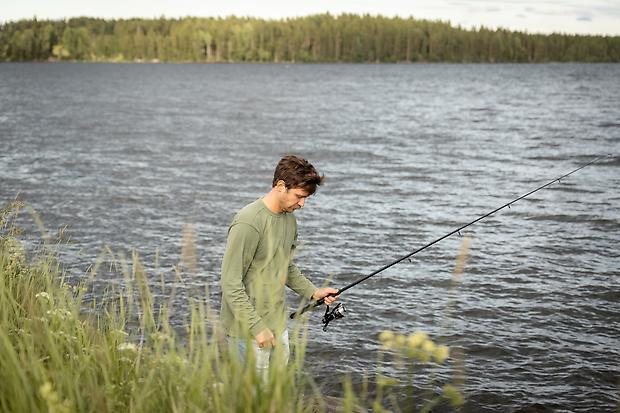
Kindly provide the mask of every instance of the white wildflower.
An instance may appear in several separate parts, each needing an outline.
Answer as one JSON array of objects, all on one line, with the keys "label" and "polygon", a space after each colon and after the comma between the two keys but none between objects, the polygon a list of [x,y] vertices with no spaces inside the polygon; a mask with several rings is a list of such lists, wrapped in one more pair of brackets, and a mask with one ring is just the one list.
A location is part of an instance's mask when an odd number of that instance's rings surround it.
[{"label": "white wildflower", "polygon": [[137,352],[138,349],[136,345],[135,344],[126,342],[127,343],[122,343],[117,346],[117,350],[122,352],[124,351],[133,352]]},{"label": "white wildflower", "polygon": [[72,314],[70,311],[62,309],[53,309],[55,310],[50,310],[46,311],[46,315],[50,316],[51,317],[55,317],[61,320],[70,319],[72,318]]}]

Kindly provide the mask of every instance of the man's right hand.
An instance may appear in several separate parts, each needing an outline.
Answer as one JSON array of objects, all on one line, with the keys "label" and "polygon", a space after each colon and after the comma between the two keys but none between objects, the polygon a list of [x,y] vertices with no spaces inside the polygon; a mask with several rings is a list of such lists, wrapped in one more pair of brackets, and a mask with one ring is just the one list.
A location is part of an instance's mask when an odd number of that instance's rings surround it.
[{"label": "man's right hand", "polygon": [[259,334],[255,336],[255,339],[260,349],[271,346],[271,347],[275,347],[275,338],[272,332],[269,328],[265,328],[267,329],[262,330]]}]

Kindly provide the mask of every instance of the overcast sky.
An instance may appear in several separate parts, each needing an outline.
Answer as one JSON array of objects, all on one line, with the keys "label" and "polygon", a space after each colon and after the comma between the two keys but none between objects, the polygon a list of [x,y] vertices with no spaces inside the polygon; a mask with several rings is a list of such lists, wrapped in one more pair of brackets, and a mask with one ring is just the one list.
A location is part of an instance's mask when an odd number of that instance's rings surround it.
[{"label": "overcast sky", "polygon": [[173,0],[0,0],[0,20],[5,21],[36,17],[40,19],[55,19],[78,16],[113,18],[144,17],[221,16],[233,15],[278,18],[328,12],[338,14],[343,12],[379,14],[384,15],[446,20],[467,28],[483,25],[491,28],[502,27],[515,30],[544,33],[558,32],[567,33],[620,35],[620,0],[539,0],[372,0]]}]

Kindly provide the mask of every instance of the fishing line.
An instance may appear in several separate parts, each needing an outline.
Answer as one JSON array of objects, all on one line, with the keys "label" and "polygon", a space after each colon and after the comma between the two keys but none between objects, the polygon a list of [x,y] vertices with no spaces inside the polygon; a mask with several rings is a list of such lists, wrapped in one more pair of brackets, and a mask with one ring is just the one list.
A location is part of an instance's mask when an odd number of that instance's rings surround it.
[{"label": "fishing line", "polygon": [[[612,154],[600,156],[589,162],[541,186],[497,208],[450,232],[394,261],[351,283],[342,288],[338,289],[337,293],[328,294],[334,296],[338,295],[395,265],[407,259],[433,245],[457,233],[460,235],[460,231],[486,218],[507,207],[510,208],[511,205],[565,178],[601,160],[612,156]],[[323,321],[324,326],[323,330],[326,331],[328,325],[332,320],[343,318],[346,311],[343,305],[339,305],[332,310],[327,306]],[[293,319],[311,309],[324,303],[324,298],[311,302],[296,312],[290,314],[290,318]]]}]

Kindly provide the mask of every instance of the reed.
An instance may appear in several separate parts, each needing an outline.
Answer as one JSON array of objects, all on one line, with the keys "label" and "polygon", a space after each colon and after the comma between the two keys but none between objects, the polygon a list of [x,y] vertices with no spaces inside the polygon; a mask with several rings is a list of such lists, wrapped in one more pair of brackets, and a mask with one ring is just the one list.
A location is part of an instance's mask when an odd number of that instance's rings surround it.
[{"label": "reed", "polygon": [[[147,272],[135,253],[128,259],[107,249],[92,269],[90,276],[95,277],[105,262],[122,273],[123,288],[110,288],[103,293],[92,294],[92,278],[80,283],[72,283],[63,271],[59,258],[53,249],[44,248],[30,256],[19,240],[19,231],[12,223],[21,206],[13,205],[0,212],[0,388],[0,411],[15,412],[206,412],[313,412],[330,411],[334,401],[321,395],[311,377],[303,368],[307,328],[303,323],[297,323],[290,336],[294,352],[287,366],[273,366],[265,379],[250,362],[242,366],[229,349],[208,301],[209,292],[189,296],[187,321],[180,326],[171,326],[171,299],[155,299],[149,285]],[[182,260],[176,270],[177,281],[195,270],[194,236],[191,227],[185,227]],[[365,400],[355,395],[345,379],[345,390],[337,411],[364,411]],[[447,348],[432,353],[437,362],[447,357]],[[373,400],[375,410],[382,405],[383,399]]]}]

